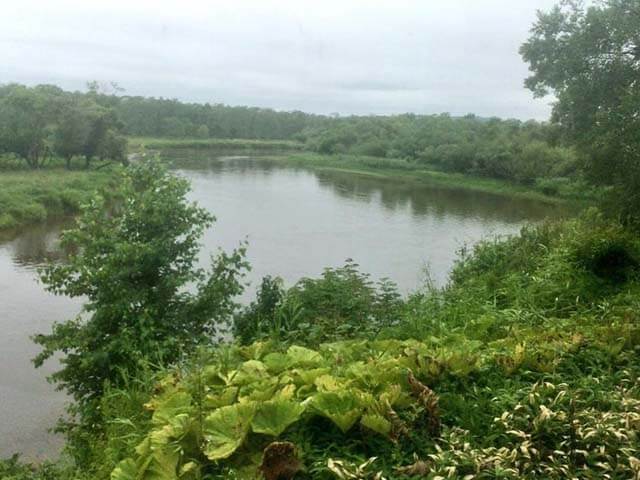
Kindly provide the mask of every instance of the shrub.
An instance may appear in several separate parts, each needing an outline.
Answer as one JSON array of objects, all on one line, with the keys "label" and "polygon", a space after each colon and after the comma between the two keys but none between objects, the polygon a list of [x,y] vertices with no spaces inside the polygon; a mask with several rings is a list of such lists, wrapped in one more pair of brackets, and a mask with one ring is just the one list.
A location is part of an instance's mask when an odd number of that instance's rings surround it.
[{"label": "shrub", "polygon": [[[76,401],[69,412],[79,415],[81,426],[99,430],[101,412],[98,406],[106,384],[118,387],[122,379],[142,374],[150,361],[165,365],[176,361],[202,343],[208,343],[231,318],[236,308],[235,297],[244,289],[240,279],[248,265],[244,260],[244,245],[230,254],[222,253],[212,260],[210,272],[194,267],[199,248],[199,238],[214,219],[210,214],[187,200],[188,182],[169,174],[155,161],[139,163],[123,171],[118,191],[122,203],[110,206],[102,197],[96,197],[84,210],[75,227],[62,233],[61,246],[69,252],[66,263],[50,263],[41,272],[41,278],[47,289],[57,294],[85,298],[84,315],[53,325],[51,334],[38,334],[33,340],[43,348],[34,361],[37,367],[58,352],[62,352],[61,369],[49,377],[62,389],[66,389]],[[66,429],[73,433],[74,426],[69,424]]]},{"label": "shrub", "polygon": [[246,343],[266,337],[308,345],[316,345],[320,342],[357,337],[373,337],[383,329],[392,325],[398,321],[401,313],[403,302],[395,284],[387,279],[382,279],[375,285],[368,275],[360,272],[356,263],[348,261],[342,268],[326,268],[320,278],[303,278],[287,291],[282,290],[281,281],[268,277],[264,279],[256,300],[235,321],[235,332],[241,342]]}]

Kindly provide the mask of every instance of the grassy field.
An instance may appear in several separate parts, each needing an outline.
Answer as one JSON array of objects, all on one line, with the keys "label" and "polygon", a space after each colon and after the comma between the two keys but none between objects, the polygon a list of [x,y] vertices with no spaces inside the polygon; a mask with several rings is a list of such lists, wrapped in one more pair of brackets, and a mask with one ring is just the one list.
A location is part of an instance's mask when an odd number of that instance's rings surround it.
[{"label": "grassy field", "polygon": [[96,171],[69,171],[57,168],[38,171],[24,171],[2,172],[0,176],[0,232],[7,234],[21,226],[44,221],[50,218],[77,213],[81,205],[91,197],[95,191],[110,184],[114,178],[113,170],[107,169]]},{"label": "grassy field", "polygon": [[582,185],[568,183],[551,196],[535,185],[527,186],[515,184],[511,182],[500,180],[439,171],[399,159],[394,159],[348,155],[322,155],[311,153],[295,153],[286,155],[270,156],[269,159],[290,165],[302,166],[317,169],[325,169],[349,172],[356,174],[381,177],[405,182],[412,181],[449,188],[461,188],[501,195],[523,198],[550,203],[575,203],[579,206],[596,199],[597,193],[590,190],[585,190]]},{"label": "grassy field", "polygon": [[263,140],[241,139],[182,139],[162,138],[140,137],[131,137],[128,139],[129,151],[135,153],[148,149],[175,149],[182,148],[205,149],[227,149],[257,151],[277,151],[302,150],[304,146],[298,142],[283,140]]}]

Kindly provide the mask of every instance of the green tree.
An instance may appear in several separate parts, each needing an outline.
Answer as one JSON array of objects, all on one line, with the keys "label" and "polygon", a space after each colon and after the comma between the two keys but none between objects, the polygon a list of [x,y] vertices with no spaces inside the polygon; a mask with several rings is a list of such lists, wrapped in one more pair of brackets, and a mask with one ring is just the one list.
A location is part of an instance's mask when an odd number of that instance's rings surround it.
[{"label": "green tree", "polygon": [[215,219],[205,210],[187,201],[188,181],[169,174],[155,161],[135,165],[123,171],[119,195],[122,202],[109,208],[99,196],[88,205],[74,228],[63,233],[62,246],[71,250],[67,263],[49,264],[41,271],[41,279],[49,291],[66,296],[86,298],[83,314],[74,319],[54,324],[52,333],[36,335],[35,342],[44,349],[34,360],[37,367],[57,352],[62,352],[62,368],[50,377],[85,407],[101,396],[105,382],[118,386],[123,372],[134,376],[150,361],[166,364],[175,361],[201,343],[211,342],[221,326],[230,320],[237,306],[233,299],[244,290],[241,278],[248,267],[244,259],[245,245],[229,254],[223,253],[212,259],[210,271],[195,267],[201,234]]},{"label": "green tree", "polygon": [[91,129],[90,120],[86,107],[78,97],[70,97],[63,102],[55,129],[54,140],[54,149],[56,153],[64,158],[68,169],[71,167],[71,161],[74,156],[79,156],[84,153]]},{"label": "green tree", "polygon": [[618,212],[628,219],[639,219],[640,203],[640,83],[640,0],[602,0],[586,8],[581,1],[564,1],[548,13],[540,12],[529,37],[520,50],[532,73],[525,83],[538,98],[552,92],[558,97],[553,109],[553,120],[563,126],[585,153],[586,162],[585,169],[593,180],[613,185],[620,200],[617,204]]},{"label": "green tree", "polygon": [[209,138],[210,134],[208,126],[203,124],[204,125],[201,125],[197,128],[196,135],[198,138],[205,139]]},{"label": "green tree", "polygon": [[7,94],[0,99],[0,148],[5,151],[14,153],[24,160],[28,166],[34,169],[41,168],[49,157],[51,152],[51,142],[53,118],[51,96],[38,88],[29,88],[18,85],[12,85],[9,89]]}]

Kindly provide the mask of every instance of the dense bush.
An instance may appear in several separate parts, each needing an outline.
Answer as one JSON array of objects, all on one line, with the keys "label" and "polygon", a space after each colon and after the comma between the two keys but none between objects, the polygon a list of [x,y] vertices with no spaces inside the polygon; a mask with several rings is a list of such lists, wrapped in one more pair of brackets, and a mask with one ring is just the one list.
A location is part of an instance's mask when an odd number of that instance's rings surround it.
[{"label": "dense bush", "polygon": [[359,272],[358,265],[348,261],[342,268],[326,268],[320,278],[303,278],[288,290],[284,290],[280,281],[267,277],[263,281],[256,300],[235,320],[234,331],[237,339],[246,344],[258,339],[268,337],[306,345],[316,345],[321,342],[356,337],[373,337],[384,328],[398,322],[401,313],[402,303],[396,284],[385,278],[376,284],[370,280],[369,275]]}]

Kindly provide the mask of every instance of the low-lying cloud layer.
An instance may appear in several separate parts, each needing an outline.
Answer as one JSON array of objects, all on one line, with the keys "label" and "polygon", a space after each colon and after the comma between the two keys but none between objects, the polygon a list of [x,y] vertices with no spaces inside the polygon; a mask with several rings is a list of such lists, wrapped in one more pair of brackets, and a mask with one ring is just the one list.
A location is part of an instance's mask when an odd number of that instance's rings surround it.
[{"label": "low-lying cloud layer", "polygon": [[115,81],[131,95],[161,96],[190,101],[271,107],[278,109],[341,114],[440,113],[546,119],[549,113],[549,99],[535,100],[522,83],[528,72],[518,53],[538,10],[552,8],[555,0],[509,0],[349,1],[258,0],[254,1],[133,1],[23,0],[4,7],[0,22],[0,82],[54,83],[69,89],[82,89],[88,80]]}]

